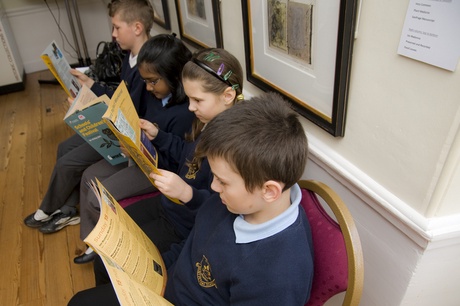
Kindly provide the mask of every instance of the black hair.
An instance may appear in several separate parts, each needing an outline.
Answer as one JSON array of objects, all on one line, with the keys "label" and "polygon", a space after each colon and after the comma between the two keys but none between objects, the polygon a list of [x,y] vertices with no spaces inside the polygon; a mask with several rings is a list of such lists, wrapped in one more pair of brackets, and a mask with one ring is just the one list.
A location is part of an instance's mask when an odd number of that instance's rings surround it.
[{"label": "black hair", "polygon": [[170,107],[174,105],[181,104],[187,102],[188,100],[183,87],[181,78],[183,66],[192,58],[192,53],[184,44],[181,40],[175,37],[177,35],[173,34],[159,34],[147,40],[143,45],[139,52],[137,62],[139,67],[141,67],[149,72],[158,74],[167,84],[172,94],[166,107]]}]

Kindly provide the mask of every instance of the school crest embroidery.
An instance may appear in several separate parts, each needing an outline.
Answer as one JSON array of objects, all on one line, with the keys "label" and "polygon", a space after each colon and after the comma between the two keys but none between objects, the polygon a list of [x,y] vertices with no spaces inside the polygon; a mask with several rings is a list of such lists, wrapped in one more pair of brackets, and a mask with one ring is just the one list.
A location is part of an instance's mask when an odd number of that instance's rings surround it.
[{"label": "school crest embroidery", "polygon": [[196,175],[199,169],[198,168],[197,164],[193,163],[187,163],[188,167],[188,171],[186,175],[185,176],[186,179],[196,179]]},{"label": "school crest embroidery", "polygon": [[213,279],[211,267],[207,258],[203,255],[201,262],[197,262],[196,264],[197,270],[197,280],[200,286],[206,288],[216,287],[217,288],[215,281],[214,277]]}]

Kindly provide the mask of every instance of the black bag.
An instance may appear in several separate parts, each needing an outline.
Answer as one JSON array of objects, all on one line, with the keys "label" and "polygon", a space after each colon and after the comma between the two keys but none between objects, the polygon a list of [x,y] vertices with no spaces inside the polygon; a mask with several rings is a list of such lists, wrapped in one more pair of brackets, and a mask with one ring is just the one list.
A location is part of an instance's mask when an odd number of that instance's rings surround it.
[{"label": "black bag", "polygon": [[115,41],[105,42],[107,41],[101,41],[98,45],[96,51],[96,57],[94,65],[91,65],[89,70],[87,74],[97,82],[101,83],[105,83],[109,86],[117,86],[121,81],[121,76],[120,78],[122,64],[125,53],[119,46]]}]

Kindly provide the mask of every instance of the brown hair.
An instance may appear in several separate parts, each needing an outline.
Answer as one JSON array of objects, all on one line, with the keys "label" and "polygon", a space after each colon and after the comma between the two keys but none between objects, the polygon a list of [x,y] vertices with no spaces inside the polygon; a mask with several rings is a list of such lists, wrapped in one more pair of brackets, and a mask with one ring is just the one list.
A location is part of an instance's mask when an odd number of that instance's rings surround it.
[{"label": "brown hair", "polygon": [[241,103],[223,112],[210,121],[203,132],[196,148],[195,156],[199,161],[206,157],[211,158],[217,157],[222,158],[229,163],[233,170],[243,178],[247,191],[252,192],[256,188],[261,187],[267,180],[273,180],[285,184],[283,191],[291,187],[300,179],[306,166],[308,151],[308,144],[306,135],[297,115],[280,95],[272,92],[263,94]]},{"label": "brown hair", "polygon": [[123,21],[129,24],[135,22],[139,22],[143,24],[145,33],[149,35],[151,29],[153,24],[154,17],[154,13],[153,8],[149,0],[113,0],[108,4],[109,16],[114,17],[118,13]]},{"label": "brown hair", "polygon": [[[218,95],[222,94],[228,87],[232,87],[236,93],[234,103],[236,103],[242,96],[243,84],[244,78],[241,65],[237,59],[232,54],[225,50],[220,48],[210,48],[197,51],[192,58],[184,67],[182,73],[182,80],[186,79],[200,82],[205,92],[212,93]],[[203,128],[204,124],[197,119],[195,119],[192,126],[192,133],[186,135],[186,140],[191,141],[196,140]]]}]

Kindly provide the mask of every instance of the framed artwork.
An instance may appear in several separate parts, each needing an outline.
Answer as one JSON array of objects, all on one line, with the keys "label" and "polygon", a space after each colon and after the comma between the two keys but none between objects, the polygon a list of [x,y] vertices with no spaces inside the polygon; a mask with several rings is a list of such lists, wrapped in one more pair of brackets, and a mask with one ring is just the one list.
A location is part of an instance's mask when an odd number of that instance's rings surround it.
[{"label": "framed artwork", "polygon": [[150,0],[154,10],[154,22],[156,23],[167,30],[170,30],[171,28],[169,13],[168,6],[168,0]]},{"label": "framed artwork", "polygon": [[220,16],[220,0],[175,0],[181,39],[197,48],[207,48],[214,47],[223,48],[223,43]]},{"label": "framed artwork", "polygon": [[357,0],[333,0],[329,1],[309,0],[242,0],[247,80],[265,91],[276,91],[292,102],[298,113],[310,120],[334,136],[344,136],[349,78],[350,74],[356,4]]}]

